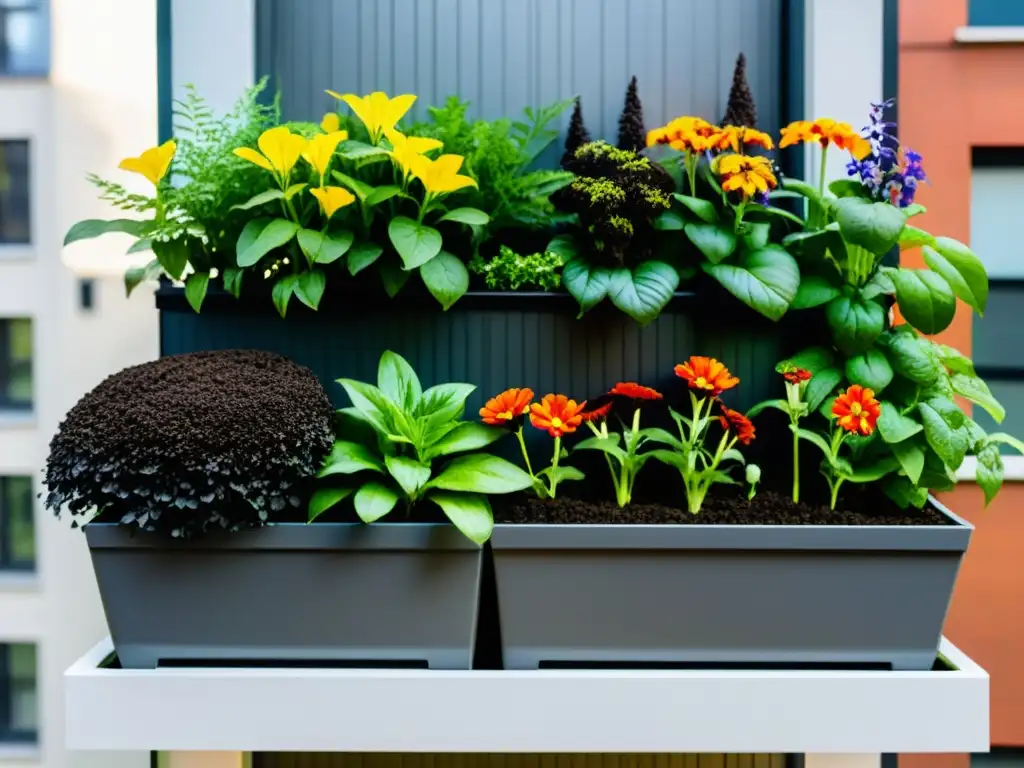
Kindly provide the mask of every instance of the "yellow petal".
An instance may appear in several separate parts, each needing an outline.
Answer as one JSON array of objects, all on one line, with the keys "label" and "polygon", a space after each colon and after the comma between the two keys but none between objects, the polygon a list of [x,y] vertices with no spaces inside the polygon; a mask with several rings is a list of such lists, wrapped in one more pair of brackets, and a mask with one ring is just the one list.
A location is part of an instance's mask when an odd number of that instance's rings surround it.
[{"label": "yellow petal", "polygon": [[461,175],[445,177],[441,182],[440,187],[436,191],[442,193],[451,193],[467,187],[477,187],[477,182],[469,176]]},{"label": "yellow petal", "polygon": [[331,218],[337,210],[350,204],[355,201],[354,195],[347,190],[340,187],[331,186],[320,188],[313,188],[309,191],[318,199],[327,218]]},{"label": "yellow petal", "polygon": [[232,152],[237,156],[269,171],[273,171],[273,167],[270,163],[264,156],[252,149],[247,147],[237,148]]},{"label": "yellow petal", "polygon": [[320,124],[321,129],[326,133],[330,133],[338,131],[340,128],[340,118],[338,114],[334,112],[331,112],[324,115]]},{"label": "yellow petal", "polygon": [[415,94],[403,94],[395,97],[387,101],[382,107],[382,111],[379,116],[382,126],[389,128],[393,128],[405,115],[410,110],[417,98]]},{"label": "yellow petal", "polygon": [[371,101],[369,97],[360,97],[353,94],[347,94],[341,95],[328,91],[329,94],[338,98],[344,102],[364,125],[372,138],[376,135],[378,128],[373,112]]},{"label": "yellow petal", "polygon": [[306,143],[302,155],[321,176],[325,175],[329,164],[339,143],[347,138],[347,131],[336,131],[326,134],[316,135]]},{"label": "yellow petal", "polygon": [[165,176],[169,168],[176,150],[176,144],[174,140],[170,140],[161,145],[146,150],[138,157],[126,158],[119,163],[119,168],[130,172],[138,173],[155,185]]},{"label": "yellow petal", "polygon": [[157,155],[159,159],[159,171],[158,176],[161,180],[168,171],[176,151],[176,142],[172,139],[157,147]]},{"label": "yellow petal", "polygon": [[407,143],[410,149],[416,153],[421,154],[443,148],[443,142],[437,139],[424,137],[414,137],[407,138]]},{"label": "yellow petal", "polygon": [[257,142],[260,149],[277,172],[283,176],[288,174],[297,162],[307,142],[303,137],[292,133],[285,125],[266,130],[259,138]]},{"label": "yellow petal", "polygon": [[463,156],[452,154],[446,154],[438,157],[434,162],[435,172],[442,176],[453,175],[457,174],[461,168],[464,161]]}]

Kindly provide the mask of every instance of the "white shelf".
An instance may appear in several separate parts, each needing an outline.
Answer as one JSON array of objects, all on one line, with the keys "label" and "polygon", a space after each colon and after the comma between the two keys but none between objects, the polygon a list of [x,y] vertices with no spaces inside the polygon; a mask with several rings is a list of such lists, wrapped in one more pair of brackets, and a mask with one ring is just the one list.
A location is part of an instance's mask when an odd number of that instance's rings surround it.
[{"label": "white shelf", "polygon": [[957,43],[966,44],[1011,44],[1024,42],[1024,27],[1016,26],[962,26],[954,29],[954,39]]},{"label": "white shelf", "polygon": [[66,671],[67,748],[89,750],[566,753],[804,752],[809,753],[968,752],[989,750],[989,678],[986,672],[944,639],[941,650],[958,670],[934,672],[839,671],[613,671],[607,670],[458,671],[280,668],[161,668],[154,670],[121,670],[101,667],[113,648],[108,638],[91,650]]}]

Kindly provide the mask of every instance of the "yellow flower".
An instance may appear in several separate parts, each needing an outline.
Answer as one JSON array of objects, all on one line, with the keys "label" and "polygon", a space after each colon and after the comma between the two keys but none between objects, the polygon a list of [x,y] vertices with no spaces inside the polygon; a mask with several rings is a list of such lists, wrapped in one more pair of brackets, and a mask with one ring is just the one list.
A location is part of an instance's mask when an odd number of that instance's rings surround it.
[{"label": "yellow flower", "polygon": [[308,141],[302,153],[302,157],[315,169],[322,179],[326,175],[329,164],[339,143],[346,140],[348,136],[347,131],[335,131],[324,134],[318,134]]},{"label": "yellow flower", "polygon": [[340,130],[340,118],[338,114],[334,112],[331,112],[324,115],[320,124],[321,129],[326,133],[332,133]]},{"label": "yellow flower", "polygon": [[139,157],[127,158],[121,161],[118,167],[123,170],[140,174],[156,186],[166,174],[176,151],[176,144],[175,140],[169,140],[161,145],[144,151]]},{"label": "yellow flower", "polygon": [[390,98],[385,93],[378,91],[362,97],[352,94],[341,94],[328,90],[328,94],[342,101],[349,106],[368,131],[372,143],[376,144],[385,132],[393,129],[398,122],[411,108],[417,97],[411,93]]},{"label": "yellow flower", "polygon": [[768,134],[752,128],[736,126],[725,126],[714,138],[714,148],[723,151],[730,149],[734,152],[741,152],[743,147],[747,145],[754,145],[759,146],[766,150],[773,150],[772,138]]},{"label": "yellow flower", "polygon": [[799,143],[818,142],[825,150],[831,144],[848,151],[857,159],[862,159],[871,152],[870,143],[856,132],[849,123],[838,122],[830,118],[820,118],[812,122],[803,120],[793,122],[781,129],[780,149]]},{"label": "yellow flower", "polygon": [[234,149],[234,154],[265,169],[276,173],[282,178],[286,178],[297,162],[308,142],[302,136],[292,133],[285,125],[263,131],[257,142],[260,152],[247,147]]},{"label": "yellow flower", "polygon": [[445,154],[433,160],[423,155],[412,158],[412,174],[421,181],[429,196],[440,195],[454,192],[467,187],[477,187],[477,182],[470,177],[458,173],[464,160],[462,156],[451,154]]},{"label": "yellow flower", "polygon": [[326,217],[330,219],[337,210],[351,204],[355,201],[354,195],[346,189],[335,186],[327,186],[319,188],[311,188],[310,191],[319,201]]},{"label": "yellow flower", "polygon": [[407,178],[411,171],[416,158],[426,153],[443,147],[443,143],[436,139],[420,137],[408,137],[396,130],[386,130],[385,135],[392,146],[392,150],[388,153],[396,165],[403,171],[403,175]]},{"label": "yellow flower", "polygon": [[767,158],[756,156],[748,156],[731,154],[720,156],[716,159],[714,166],[715,173],[722,179],[722,189],[726,192],[739,191],[746,200],[759,193],[765,193],[777,186],[777,180],[772,170],[771,162]]}]

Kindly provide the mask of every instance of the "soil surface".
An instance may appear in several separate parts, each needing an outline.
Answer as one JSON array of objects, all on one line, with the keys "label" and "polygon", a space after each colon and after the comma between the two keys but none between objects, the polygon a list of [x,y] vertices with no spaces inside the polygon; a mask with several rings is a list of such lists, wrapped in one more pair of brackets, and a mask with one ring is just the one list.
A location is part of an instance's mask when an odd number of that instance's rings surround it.
[{"label": "soil surface", "polygon": [[533,523],[548,524],[700,524],[715,525],[895,525],[899,526],[928,525],[952,525],[951,521],[931,506],[921,509],[901,510],[885,498],[865,497],[855,499],[862,512],[843,509],[842,499],[834,512],[828,506],[803,502],[796,504],[786,495],[771,491],[761,491],[750,502],[744,496],[729,494],[710,494],[698,515],[691,514],[686,509],[650,503],[633,503],[622,509],[612,502],[561,497],[553,500],[521,495],[506,499],[492,498],[495,522],[519,524]]}]

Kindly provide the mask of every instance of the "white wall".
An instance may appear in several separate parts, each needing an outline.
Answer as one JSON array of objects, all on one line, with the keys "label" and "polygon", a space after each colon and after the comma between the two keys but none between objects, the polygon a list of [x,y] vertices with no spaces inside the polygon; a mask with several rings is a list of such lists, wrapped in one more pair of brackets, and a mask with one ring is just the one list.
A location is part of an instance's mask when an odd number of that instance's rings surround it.
[{"label": "white wall", "polygon": [[255,0],[172,0],[172,87],[175,97],[180,97],[184,85],[192,84],[218,114],[228,112],[246,87],[254,83],[255,61]]}]

